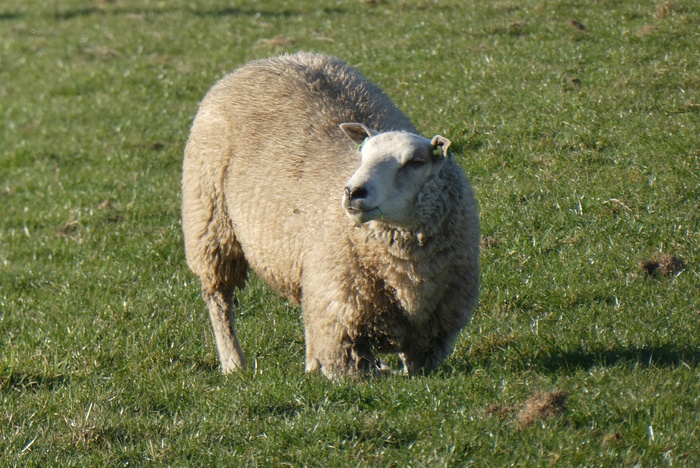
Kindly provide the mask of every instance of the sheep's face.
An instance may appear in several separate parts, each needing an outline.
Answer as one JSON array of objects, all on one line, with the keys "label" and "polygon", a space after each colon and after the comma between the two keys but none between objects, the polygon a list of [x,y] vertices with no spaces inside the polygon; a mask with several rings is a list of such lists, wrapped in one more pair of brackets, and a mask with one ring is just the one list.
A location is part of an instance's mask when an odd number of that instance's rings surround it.
[{"label": "sheep's face", "polygon": [[[416,210],[417,197],[426,183],[440,171],[446,158],[449,140],[439,136],[434,137],[432,141],[421,136],[405,132],[378,133],[359,124],[344,124],[340,127],[355,141],[363,141],[361,152],[361,164],[346,185],[342,203],[348,217],[359,224],[375,220],[398,226],[413,227],[419,223],[420,219]],[[367,133],[362,140],[362,132]],[[356,126],[351,129],[346,126]]]}]

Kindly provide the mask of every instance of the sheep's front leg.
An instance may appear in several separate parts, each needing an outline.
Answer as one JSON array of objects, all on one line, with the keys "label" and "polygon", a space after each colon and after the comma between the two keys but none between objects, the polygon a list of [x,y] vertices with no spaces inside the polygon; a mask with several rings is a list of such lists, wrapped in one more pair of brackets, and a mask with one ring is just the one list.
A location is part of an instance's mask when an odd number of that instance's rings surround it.
[{"label": "sheep's front leg", "polygon": [[228,374],[245,367],[245,356],[240,346],[234,324],[234,315],[235,311],[233,295],[233,289],[225,288],[212,291],[203,290],[203,297],[208,306],[211,320],[214,332],[223,374]]},{"label": "sheep's front leg", "polygon": [[344,326],[336,320],[337,312],[333,306],[320,309],[312,307],[312,301],[307,299],[303,305],[303,315],[305,330],[306,352],[306,372],[320,371],[329,378],[337,378],[349,373],[351,369],[350,362],[350,339]]},{"label": "sheep's front leg", "polygon": [[338,378],[348,375],[378,375],[386,373],[389,369],[375,356],[371,340],[358,334],[343,318],[349,317],[354,311],[346,310],[348,306],[332,301],[318,313],[319,309],[310,310],[308,302],[304,304],[304,319],[306,339],[306,372],[320,371],[329,378]]}]

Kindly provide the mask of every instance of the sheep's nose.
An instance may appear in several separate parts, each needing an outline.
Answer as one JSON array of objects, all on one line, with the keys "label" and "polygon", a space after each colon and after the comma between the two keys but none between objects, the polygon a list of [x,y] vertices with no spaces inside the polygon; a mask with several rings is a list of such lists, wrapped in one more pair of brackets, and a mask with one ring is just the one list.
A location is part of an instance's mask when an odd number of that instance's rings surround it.
[{"label": "sheep's nose", "polygon": [[355,188],[345,187],[345,193],[348,199],[352,201],[353,200],[363,199],[367,197],[368,193],[366,188],[362,186],[358,187],[353,187]]}]

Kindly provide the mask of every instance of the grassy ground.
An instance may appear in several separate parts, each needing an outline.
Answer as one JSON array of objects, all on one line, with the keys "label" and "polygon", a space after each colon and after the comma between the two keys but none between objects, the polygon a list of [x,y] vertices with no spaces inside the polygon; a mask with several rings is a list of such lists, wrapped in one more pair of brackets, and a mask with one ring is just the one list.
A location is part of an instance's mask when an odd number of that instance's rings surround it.
[{"label": "grassy ground", "polygon": [[[694,0],[585,2],[421,0],[188,1],[70,0],[49,2],[9,0],[0,9],[0,466],[172,465],[419,466],[589,465],[698,466],[700,457],[700,8]],[[324,51],[347,59],[380,85],[428,136],[438,132],[454,140],[456,155],[471,176],[481,205],[483,282],[481,304],[446,364],[429,377],[333,382],[303,372],[303,333],[298,312],[254,278],[241,296],[240,334],[251,365],[243,374],[221,377],[213,338],[197,281],[185,267],[179,217],[179,181],[183,146],[199,100],[218,78],[247,60],[295,50]],[[683,265],[660,268],[651,276],[641,266],[662,253],[679,258]]]}]

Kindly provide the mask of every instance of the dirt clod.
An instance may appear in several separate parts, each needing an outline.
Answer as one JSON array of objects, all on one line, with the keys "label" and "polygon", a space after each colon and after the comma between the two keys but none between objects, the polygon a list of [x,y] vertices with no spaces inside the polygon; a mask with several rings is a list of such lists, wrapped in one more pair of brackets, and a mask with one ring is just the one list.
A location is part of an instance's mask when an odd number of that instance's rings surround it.
[{"label": "dirt clod", "polygon": [[658,19],[662,19],[667,17],[671,15],[677,8],[674,3],[670,1],[666,1],[658,6],[655,12],[655,17]]},{"label": "dirt clod", "polygon": [[517,417],[517,422],[523,426],[529,426],[538,420],[547,419],[562,415],[566,410],[566,401],[568,397],[568,393],[563,391],[557,391],[555,392],[539,392],[534,394],[527,400],[519,411]]},{"label": "dirt clod", "polygon": [[482,248],[486,249],[497,246],[501,243],[501,240],[494,236],[487,236],[483,238],[482,238],[480,243]]},{"label": "dirt clod", "polygon": [[650,259],[643,262],[641,267],[646,275],[652,277],[659,277],[657,276],[669,277],[678,275],[685,267],[683,260],[679,257],[670,254],[660,253]]},{"label": "dirt clod", "polygon": [[612,434],[608,434],[604,437],[603,444],[605,446],[615,445],[624,442],[625,438],[624,437],[621,433],[617,432],[616,432]]},{"label": "dirt clod", "polygon": [[659,27],[658,26],[650,25],[646,25],[637,30],[635,34],[639,37],[643,37],[651,35],[659,31]]},{"label": "dirt clod", "polygon": [[567,25],[577,30],[585,33],[587,30],[586,26],[582,23],[574,19],[570,19],[568,20],[567,21]]}]

